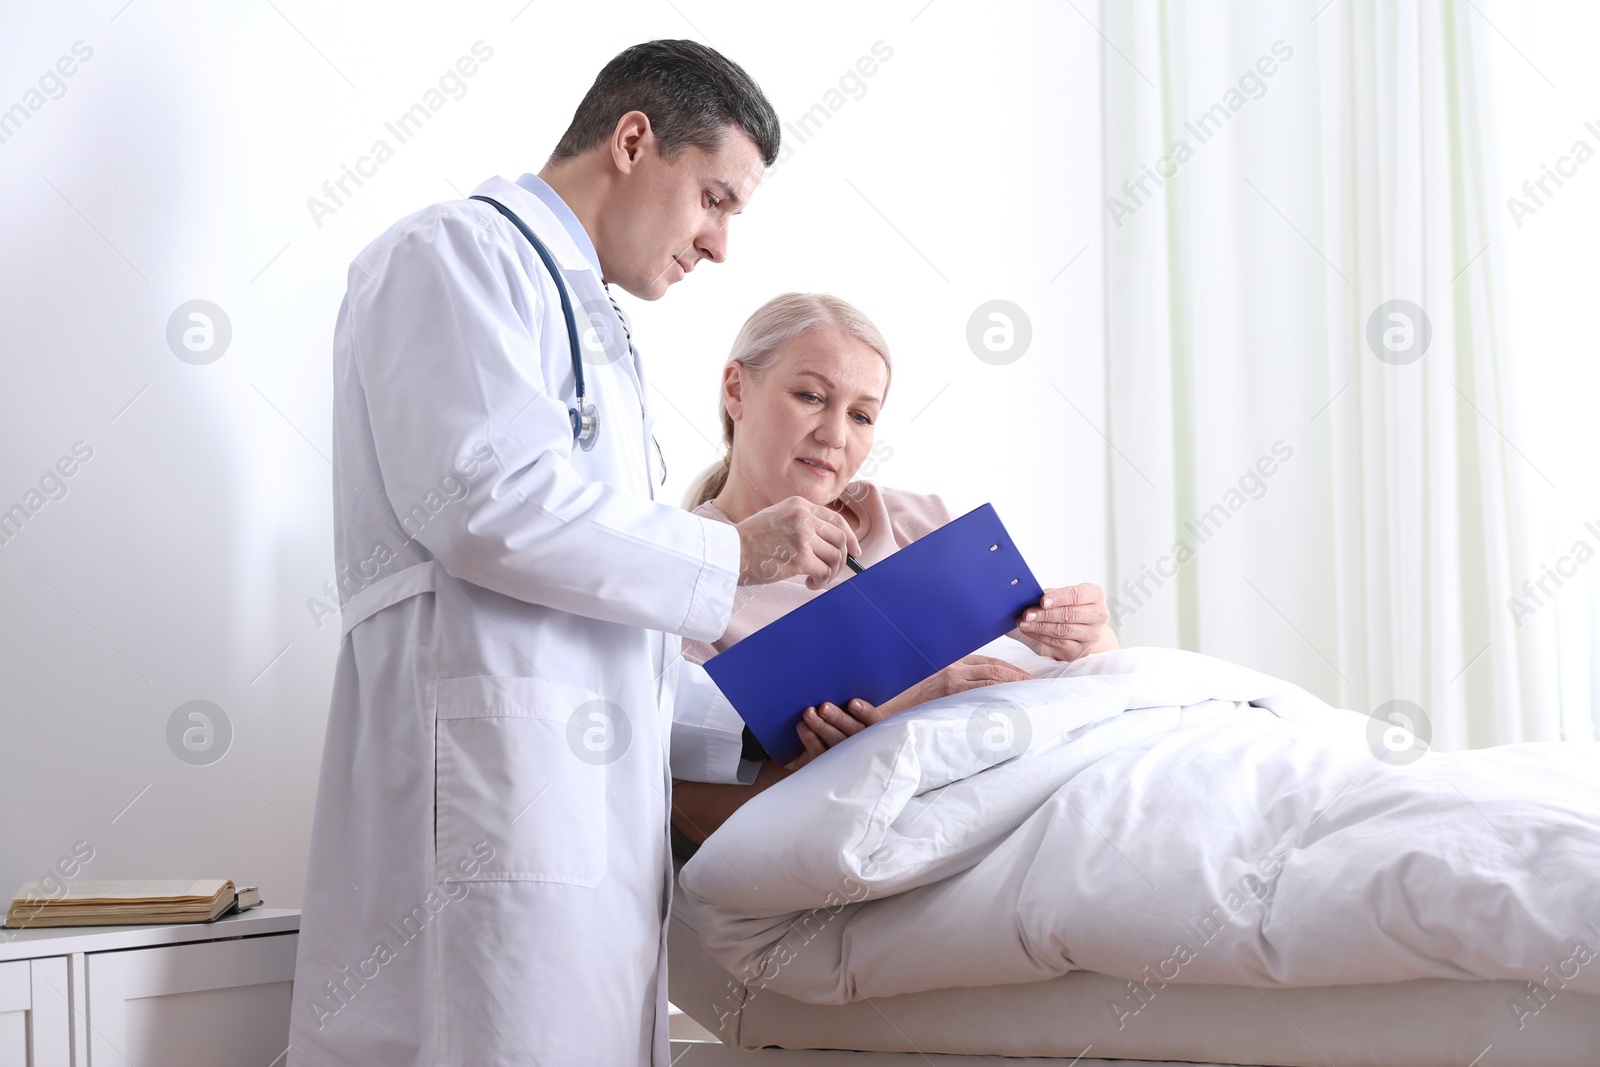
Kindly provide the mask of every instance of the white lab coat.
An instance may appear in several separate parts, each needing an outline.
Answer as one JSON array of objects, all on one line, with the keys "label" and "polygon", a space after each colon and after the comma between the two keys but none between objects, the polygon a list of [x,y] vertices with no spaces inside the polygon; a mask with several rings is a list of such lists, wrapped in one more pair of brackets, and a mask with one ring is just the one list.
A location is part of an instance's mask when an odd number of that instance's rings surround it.
[{"label": "white lab coat", "polygon": [[[678,635],[714,640],[729,621],[740,552],[735,529],[654,500],[643,372],[613,321],[597,332],[615,348],[585,359],[585,382],[603,426],[592,452],[574,446],[567,413],[575,388],[557,290],[530,244],[488,204],[455,200],[404,218],[356,257],[335,331],[334,464],[337,581],[347,601],[314,819],[294,990],[289,1064],[312,1065],[668,1065],[664,930],[670,895],[668,730],[675,705],[686,715],[685,755],[712,779],[735,779],[738,727],[703,671],[681,661]],[[513,182],[493,178],[478,189],[514,210],[549,246],[570,288],[581,331],[609,303],[594,269],[551,208]]]}]

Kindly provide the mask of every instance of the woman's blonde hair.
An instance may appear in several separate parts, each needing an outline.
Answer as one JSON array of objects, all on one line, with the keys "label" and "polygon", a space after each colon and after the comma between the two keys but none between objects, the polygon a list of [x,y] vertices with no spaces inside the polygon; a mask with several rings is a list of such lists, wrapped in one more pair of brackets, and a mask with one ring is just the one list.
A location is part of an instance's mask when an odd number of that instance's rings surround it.
[{"label": "woman's blonde hair", "polygon": [[[747,319],[734,341],[726,367],[737,361],[755,377],[769,369],[783,346],[807,330],[821,326],[833,326],[862,341],[881,355],[892,379],[892,366],[888,347],[881,333],[861,311],[846,301],[830,294],[789,292],[774,297],[759,308]],[[734,423],[721,399],[721,381],[720,377],[718,405],[725,449],[723,458],[709,467],[695,480],[685,498],[685,507],[690,511],[719,495],[726,484],[731,468],[734,439]]]}]

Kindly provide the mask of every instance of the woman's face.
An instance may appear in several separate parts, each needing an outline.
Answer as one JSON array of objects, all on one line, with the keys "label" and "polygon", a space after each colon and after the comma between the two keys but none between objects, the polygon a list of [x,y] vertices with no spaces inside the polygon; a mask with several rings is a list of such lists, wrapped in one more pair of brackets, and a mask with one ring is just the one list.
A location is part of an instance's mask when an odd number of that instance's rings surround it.
[{"label": "woman's face", "polygon": [[769,367],[757,377],[735,361],[724,370],[724,404],[735,425],[731,487],[742,496],[749,494],[758,510],[796,494],[821,505],[837,499],[869,453],[888,378],[886,362],[874,348],[835,326],[809,328],[781,347]]}]

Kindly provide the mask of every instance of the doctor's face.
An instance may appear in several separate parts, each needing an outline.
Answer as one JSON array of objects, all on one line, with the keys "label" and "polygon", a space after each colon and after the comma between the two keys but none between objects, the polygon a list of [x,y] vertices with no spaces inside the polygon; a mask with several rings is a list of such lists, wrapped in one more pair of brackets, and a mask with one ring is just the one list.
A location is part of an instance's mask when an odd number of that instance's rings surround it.
[{"label": "doctor's face", "polygon": [[689,146],[669,163],[659,155],[653,133],[647,128],[619,163],[625,174],[617,189],[615,208],[602,232],[601,253],[606,279],[645,301],[659,299],[671,285],[681,280],[703,260],[722,262],[727,252],[729,220],[747,205],[765,170],[760,151],[748,135],[731,126],[721,149],[713,153]]},{"label": "doctor's face", "polygon": [[724,370],[724,403],[735,424],[731,482],[750,490],[763,508],[795,494],[822,505],[837,499],[871,450],[877,420],[888,383],[888,367],[880,354],[867,343],[831,325],[808,329],[781,347],[771,365],[757,377],[736,361]]}]

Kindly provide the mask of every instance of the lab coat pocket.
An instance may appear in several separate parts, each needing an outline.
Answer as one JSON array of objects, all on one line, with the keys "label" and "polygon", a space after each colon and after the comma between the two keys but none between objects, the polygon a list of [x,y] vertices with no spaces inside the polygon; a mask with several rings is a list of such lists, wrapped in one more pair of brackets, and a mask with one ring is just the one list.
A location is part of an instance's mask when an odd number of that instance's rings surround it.
[{"label": "lab coat pocket", "polygon": [[437,680],[435,766],[435,862],[437,876],[458,881],[538,881],[589,887],[597,885],[606,872],[607,820],[606,765],[584,758],[582,744],[575,740],[576,725],[601,698],[591,691],[538,678],[476,676]]}]

